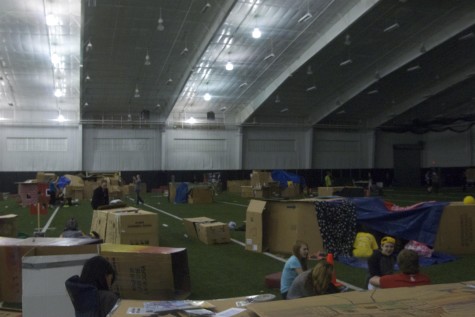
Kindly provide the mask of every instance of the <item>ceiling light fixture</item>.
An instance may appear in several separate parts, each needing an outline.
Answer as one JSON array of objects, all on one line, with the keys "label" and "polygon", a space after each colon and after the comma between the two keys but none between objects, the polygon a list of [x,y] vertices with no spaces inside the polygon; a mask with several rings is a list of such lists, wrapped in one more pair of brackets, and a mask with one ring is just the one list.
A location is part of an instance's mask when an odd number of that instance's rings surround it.
[{"label": "ceiling light fixture", "polygon": [[275,54],[273,53],[271,53],[265,57],[264,60],[265,62],[267,60],[275,57]]},{"label": "ceiling light fixture", "polygon": [[395,30],[399,28],[400,26],[397,22],[387,27],[382,31],[386,32],[390,32]]},{"label": "ceiling light fixture", "polygon": [[349,34],[346,34],[345,38],[344,45],[348,46],[351,45],[351,41],[350,36]]},{"label": "ceiling light fixture", "polygon": [[181,55],[187,55],[188,51],[189,51],[187,47],[185,47],[180,54]]},{"label": "ceiling light fixture", "polygon": [[200,12],[201,12],[201,14],[205,13],[211,6],[211,5],[208,1],[203,7]]},{"label": "ceiling light fixture", "polygon": [[275,98],[275,103],[280,103],[280,99],[278,93]]},{"label": "ceiling light fixture", "polygon": [[464,40],[471,39],[475,37],[475,34],[472,32],[469,33],[464,35],[458,38],[458,40],[462,40],[462,41]]},{"label": "ceiling light fixture", "polygon": [[86,52],[90,52],[92,50],[93,46],[90,40],[89,40],[86,46]]},{"label": "ceiling light fixture", "polygon": [[228,72],[229,71],[233,70],[234,66],[233,65],[229,60],[226,64],[225,68]]},{"label": "ceiling light fixture", "polygon": [[140,98],[140,92],[138,86],[137,84],[134,92],[134,97],[136,98]]},{"label": "ceiling light fixture", "polygon": [[312,75],[313,73],[311,65],[308,65],[307,70],[307,75]]},{"label": "ceiling light fixture", "polygon": [[427,51],[427,50],[424,43],[422,43],[419,50],[421,54],[422,53],[426,53]]},{"label": "ceiling light fixture", "polygon": [[298,23],[302,23],[308,21],[311,17],[312,19],[312,15],[309,11],[309,0],[307,0],[307,11],[298,21]]},{"label": "ceiling light fixture", "polygon": [[372,90],[367,92],[368,95],[376,94],[380,91],[378,89],[374,89]]},{"label": "ceiling light fixture", "polygon": [[305,90],[308,92],[315,90],[316,90],[317,86],[316,88],[316,85],[313,85],[309,87]]},{"label": "ceiling light fixture", "polygon": [[412,66],[406,69],[407,72],[410,72],[415,71],[421,69],[421,66],[419,65],[414,65],[416,66]]},{"label": "ceiling light fixture", "polygon": [[157,30],[159,31],[163,31],[165,28],[163,22],[164,24],[164,20],[162,18],[162,9],[160,6],[160,14],[159,16]]},{"label": "ceiling light fixture", "polygon": [[351,59],[347,59],[347,60],[341,62],[340,65],[341,66],[346,66],[352,63],[352,60]]},{"label": "ceiling light fixture", "polygon": [[185,120],[185,123],[193,124],[197,122],[197,120],[193,117],[188,118],[190,119]]},{"label": "ceiling light fixture", "polygon": [[85,102],[84,105],[84,107],[88,107],[89,106],[88,102]]},{"label": "ceiling light fixture", "polygon": [[166,83],[167,86],[172,85],[170,84],[174,81],[173,80],[172,78],[169,78]]},{"label": "ceiling light fixture", "polygon": [[146,66],[150,66],[151,64],[149,53],[147,48],[147,53],[146,53],[144,65]]},{"label": "ceiling light fixture", "polygon": [[127,121],[131,121],[132,120],[132,116],[129,112],[127,116]]},{"label": "ceiling light fixture", "polygon": [[224,106],[220,108],[220,111],[224,112],[224,110],[225,112],[227,108]]},{"label": "ceiling light fixture", "polygon": [[89,81],[91,79],[89,75],[87,74],[85,78],[86,81]]},{"label": "ceiling light fixture", "polygon": [[287,107],[282,109],[281,108],[280,112],[283,113],[288,111],[289,110]]},{"label": "ceiling light fixture", "polygon": [[248,85],[247,82],[245,82],[241,84],[240,83],[239,88],[242,88]]},{"label": "ceiling light fixture", "polygon": [[252,37],[256,39],[260,38],[262,34],[259,28],[255,27],[253,30],[252,35]]},{"label": "ceiling light fixture", "polygon": [[211,100],[211,95],[209,93],[205,93],[203,97],[204,100],[207,101]]}]

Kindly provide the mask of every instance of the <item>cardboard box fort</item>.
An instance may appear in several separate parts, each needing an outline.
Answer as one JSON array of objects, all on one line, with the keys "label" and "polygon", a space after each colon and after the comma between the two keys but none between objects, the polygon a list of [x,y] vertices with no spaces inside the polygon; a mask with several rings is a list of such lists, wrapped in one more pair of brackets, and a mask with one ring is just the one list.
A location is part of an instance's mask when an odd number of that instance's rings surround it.
[{"label": "cardboard box fort", "polygon": [[461,202],[452,202],[444,208],[439,224],[436,238],[436,242],[434,246],[434,250],[456,255],[469,254],[475,254],[475,205],[466,205]]},{"label": "cardboard box fort", "polygon": [[30,238],[24,239],[4,238],[0,238],[0,301],[11,303],[20,303],[22,299],[22,257],[34,248],[41,248],[44,250],[61,250],[55,252],[63,252],[63,254],[90,253],[78,249],[85,248],[88,250],[96,248],[96,244],[101,240],[93,239],[53,238]]},{"label": "cardboard box fort", "polygon": [[241,186],[241,197],[247,198],[254,197],[254,193],[252,187],[253,186]]},{"label": "cardboard box fort", "polygon": [[206,244],[215,244],[226,243],[230,242],[230,234],[229,227],[225,223],[217,222],[213,219],[206,217],[197,217],[193,218],[183,218],[184,222],[185,230],[189,238],[200,240]]},{"label": "cardboard box fort", "polygon": [[213,195],[209,187],[193,187],[190,191],[188,197],[188,203],[191,204],[212,203],[213,203]]},{"label": "cardboard box fort", "polygon": [[278,253],[291,254],[293,246],[296,240],[302,240],[308,243],[310,253],[314,253],[323,249],[323,242],[318,224],[314,203],[316,199],[303,199],[301,200],[273,201],[251,200],[248,206],[246,214],[246,250],[258,252],[268,251]]},{"label": "cardboard box fort", "polygon": [[104,210],[94,210],[91,226],[91,231],[96,231],[103,240],[107,243],[139,245],[153,245],[158,246],[159,242],[158,215],[155,213],[146,211],[132,207],[117,208]]},{"label": "cardboard box fort", "polygon": [[257,188],[258,189],[262,187],[262,186],[266,186],[268,183],[273,182],[273,180],[270,172],[261,171],[257,171],[255,170],[251,173],[250,177],[251,187],[255,189]]},{"label": "cardboard box fort", "polygon": [[14,214],[8,214],[6,215],[1,215],[0,218],[0,237],[17,237],[17,227],[16,222],[18,215]]},{"label": "cardboard box fort", "polygon": [[128,245],[102,244],[100,248],[100,254],[109,260],[113,265],[117,272],[117,281],[115,284],[116,289],[120,294],[120,298],[157,300],[174,299],[183,299],[189,296],[191,291],[187,252],[185,248],[172,248],[148,246]]},{"label": "cardboard box fort", "polygon": [[[74,316],[74,310],[64,285],[66,279],[81,272],[84,262],[93,256],[99,254],[107,258],[114,267],[117,273],[117,278],[113,286],[115,291],[119,292],[122,298],[158,300],[163,299],[182,299],[190,295],[190,281],[186,248],[165,248],[146,246],[140,246],[105,244],[98,245],[75,246],[64,248],[54,248],[36,247],[28,251],[23,258],[22,265],[23,303],[23,316],[44,316],[53,317]],[[46,284],[48,291],[44,292]]]},{"label": "cardboard box fort", "polygon": [[473,287],[475,281],[458,283],[386,289],[379,289],[371,291],[353,292],[345,292],[336,294],[307,297],[302,299],[272,301],[253,304],[246,306],[253,316],[266,317],[283,317],[291,316],[295,317],[312,316],[438,316],[472,316],[475,309],[475,291]]}]

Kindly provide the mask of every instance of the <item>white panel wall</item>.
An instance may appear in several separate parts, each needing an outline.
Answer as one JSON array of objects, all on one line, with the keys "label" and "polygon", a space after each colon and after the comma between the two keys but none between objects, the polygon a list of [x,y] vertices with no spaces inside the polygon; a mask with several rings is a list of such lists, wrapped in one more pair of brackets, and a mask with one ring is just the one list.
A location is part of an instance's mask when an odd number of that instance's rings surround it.
[{"label": "white panel wall", "polygon": [[161,162],[161,157],[160,153],[161,147],[161,138],[159,130],[143,129],[108,129],[84,128],[84,140],[83,138],[84,150],[83,159],[85,171],[120,171],[125,170],[129,171],[140,170],[160,170]]},{"label": "white panel wall", "polygon": [[82,126],[68,127],[35,127],[13,126],[0,126],[0,148],[2,149],[0,153],[0,171],[82,171]]},{"label": "white panel wall", "polygon": [[435,166],[440,167],[463,167],[475,165],[474,159],[475,149],[473,134],[474,134],[474,127],[472,129],[462,133],[455,133],[450,131],[440,132],[433,132],[419,135],[410,133],[388,133],[378,132],[376,140],[376,168],[393,168],[393,144],[416,144],[422,141],[423,147],[421,154],[421,167],[426,168]]},{"label": "white panel wall", "polygon": [[374,158],[374,132],[335,131],[315,130],[313,137],[312,164],[312,168],[329,168],[333,169],[366,168],[373,168]]},{"label": "white panel wall", "polygon": [[167,129],[164,133],[163,155],[164,159],[162,169],[167,170],[208,170],[231,169],[240,169],[239,162],[240,162],[239,153],[241,135],[238,129],[225,130],[171,129]]},{"label": "white panel wall", "polygon": [[312,129],[286,129],[266,128],[245,128],[243,136],[243,169],[301,169],[310,168],[310,158],[312,133]]}]

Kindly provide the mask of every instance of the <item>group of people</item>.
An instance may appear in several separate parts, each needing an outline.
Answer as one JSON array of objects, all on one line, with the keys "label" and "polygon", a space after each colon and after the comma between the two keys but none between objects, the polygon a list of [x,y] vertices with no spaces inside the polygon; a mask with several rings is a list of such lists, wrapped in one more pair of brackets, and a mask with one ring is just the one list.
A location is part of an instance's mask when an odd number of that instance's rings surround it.
[{"label": "group of people", "polygon": [[[93,192],[91,203],[93,210],[97,209],[101,206],[109,205],[110,200],[109,199],[109,193],[108,189],[107,180],[103,179],[100,184]],[[136,205],[144,204],[144,201],[140,195],[141,185],[142,181],[140,175],[138,174],[133,177],[132,181],[134,185],[134,191],[136,195]]]},{"label": "group of people", "polygon": [[[427,285],[431,283],[430,278],[419,271],[419,256],[415,251],[407,249],[402,249],[396,257],[394,253],[396,240],[393,237],[387,236],[382,238],[381,243],[381,249],[375,250],[368,259],[368,289]],[[280,291],[283,299],[291,299],[319,295],[337,293],[341,291],[332,281],[334,270],[333,264],[328,263],[326,259],[320,259],[313,268],[308,269],[308,255],[309,253],[308,244],[302,241],[297,241],[293,247],[292,256],[286,261],[281,276]],[[395,273],[394,268],[396,261],[399,267],[400,273]]]}]

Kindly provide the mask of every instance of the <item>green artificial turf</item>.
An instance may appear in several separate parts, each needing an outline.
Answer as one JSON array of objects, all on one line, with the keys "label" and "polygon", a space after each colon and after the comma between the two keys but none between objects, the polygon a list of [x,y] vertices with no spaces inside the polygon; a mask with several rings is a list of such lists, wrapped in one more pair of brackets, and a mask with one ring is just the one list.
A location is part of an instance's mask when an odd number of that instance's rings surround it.
[{"label": "green artificial turf", "polygon": [[[245,231],[232,231],[231,236],[237,243],[214,245],[207,245],[199,241],[188,238],[185,234],[183,223],[179,218],[206,216],[224,222],[235,221],[238,227],[244,223],[246,210],[249,199],[230,193],[224,192],[215,197],[215,202],[211,204],[177,204],[169,203],[166,197],[156,193],[148,193],[143,196],[145,203],[141,209],[159,213],[159,246],[187,248],[192,290],[191,299],[208,299],[230,297],[264,293],[272,293],[278,295],[279,291],[267,289],[264,283],[264,278],[268,274],[280,271],[283,266],[283,262],[262,254],[244,250]],[[467,194],[458,189],[445,188],[438,194],[428,193],[422,188],[389,188],[384,190],[384,199],[401,206],[407,206],[419,202],[432,200],[443,201],[460,201],[468,194],[474,195],[473,189]],[[431,276],[433,283],[442,283],[475,280],[475,255],[460,256],[453,262],[426,267],[421,270]],[[46,237],[58,237],[69,217],[76,217],[82,230],[87,233],[90,229],[92,212],[89,202],[84,200],[77,206],[64,206],[59,209],[46,233]],[[32,236],[37,224],[37,216],[31,214],[28,208],[21,207],[11,196],[9,199],[0,201],[0,215],[12,213],[18,215],[17,228],[21,237]],[[352,267],[335,262],[338,279],[364,289],[366,270]],[[50,208],[47,215],[40,215],[40,227],[44,226],[55,210]],[[130,205],[134,205],[134,201],[127,197],[125,201]]]}]

